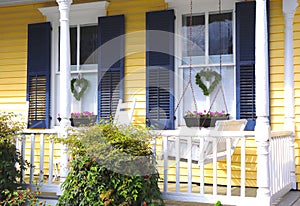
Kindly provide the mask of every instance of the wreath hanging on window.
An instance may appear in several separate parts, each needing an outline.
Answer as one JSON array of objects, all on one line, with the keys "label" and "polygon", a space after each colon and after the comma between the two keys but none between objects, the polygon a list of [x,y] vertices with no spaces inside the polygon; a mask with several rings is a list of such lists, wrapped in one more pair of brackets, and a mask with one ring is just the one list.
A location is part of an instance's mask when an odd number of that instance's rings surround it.
[{"label": "wreath hanging on window", "polygon": [[[77,101],[79,101],[88,87],[88,80],[84,78],[73,78],[71,81],[71,91],[74,97]],[[79,88],[78,92],[75,88],[75,86],[79,87]]]},{"label": "wreath hanging on window", "polygon": [[[221,80],[221,75],[218,73],[214,71],[208,70],[203,70],[199,72],[198,72],[195,77],[196,79],[196,83],[202,90],[204,95],[207,96],[212,92],[214,91],[214,90],[220,82]],[[203,83],[202,78],[203,76],[206,81],[210,82],[212,81],[211,85],[210,85],[208,89],[207,86]]]}]

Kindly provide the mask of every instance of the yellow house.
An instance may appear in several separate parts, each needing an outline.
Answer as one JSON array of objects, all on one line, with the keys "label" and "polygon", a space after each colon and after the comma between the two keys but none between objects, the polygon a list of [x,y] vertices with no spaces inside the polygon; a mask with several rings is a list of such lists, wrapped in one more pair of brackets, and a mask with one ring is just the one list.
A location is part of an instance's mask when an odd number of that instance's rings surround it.
[{"label": "yellow house", "polygon": [[[246,130],[262,131],[256,138],[264,135],[267,130],[288,130],[296,134],[294,147],[296,184],[293,189],[298,189],[300,181],[299,142],[299,75],[296,69],[299,63],[298,56],[300,11],[296,0],[241,1],[231,0],[112,0],[108,1],[84,0],[5,0],[0,2],[0,111],[11,111],[24,114],[28,120],[28,129],[49,129],[59,125],[57,118],[69,119],[72,112],[81,112],[88,111],[98,115],[99,119],[108,118],[114,113],[119,99],[129,102],[135,98],[137,102],[134,114],[134,123],[157,127],[157,129],[177,129],[185,125],[184,116],[188,110],[209,111],[224,111],[230,113],[231,119],[248,119]],[[195,75],[201,71],[214,71],[221,75],[221,90],[211,90],[209,96],[204,95],[195,80]],[[248,179],[247,185],[252,186],[256,184],[256,164],[252,164],[250,171],[252,177]],[[87,90],[82,91],[74,89],[75,81],[80,81],[81,87],[88,82]],[[255,142],[252,138],[248,150],[253,149]],[[212,85],[217,77],[210,77]],[[251,156],[256,160],[256,152]],[[204,85],[209,90],[211,85]]]}]

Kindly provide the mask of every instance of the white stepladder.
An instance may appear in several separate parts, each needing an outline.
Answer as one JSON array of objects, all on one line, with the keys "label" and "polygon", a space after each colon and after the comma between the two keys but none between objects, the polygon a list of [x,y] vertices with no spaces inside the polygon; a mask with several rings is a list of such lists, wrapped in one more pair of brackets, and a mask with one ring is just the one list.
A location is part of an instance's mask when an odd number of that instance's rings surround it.
[{"label": "white stepladder", "polygon": [[118,125],[127,125],[131,123],[133,118],[134,111],[136,103],[136,101],[134,98],[132,102],[123,102],[122,99],[119,99],[119,102],[116,111],[113,121],[113,124]]}]

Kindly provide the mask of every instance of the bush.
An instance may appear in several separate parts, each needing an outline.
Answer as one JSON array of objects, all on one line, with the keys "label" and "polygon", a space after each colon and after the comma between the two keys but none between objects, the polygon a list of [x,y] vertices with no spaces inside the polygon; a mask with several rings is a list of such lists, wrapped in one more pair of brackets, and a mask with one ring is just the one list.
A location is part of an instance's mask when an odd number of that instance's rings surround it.
[{"label": "bush", "polygon": [[62,142],[68,145],[72,158],[70,165],[70,171],[65,181],[62,186],[64,191],[58,202],[58,205],[126,205],[130,206],[139,205],[164,205],[158,185],[159,175],[154,165],[154,160],[150,145],[152,136],[148,130],[138,126],[128,126],[119,128],[111,124],[100,124],[95,126],[87,128],[78,135],[69,138]]},{"label": "bush", "polygon": [[11,192],[8,190],[3,191],[6,197],[6,199],[1,202],[0,200],[0,205],[5,206],[22,206],[26,204],[28,206],[38,206],[36,205],[43,206],[51,206],[45,202],[47,201],[39,201],[38,197],[36,196],[40,195],[39,189],[38,191],[32,192],[29,188],[27,189],[22,189]]},{"label": "bush", "polygon": [[[23,126],[22,123],[14,120],[18,117],[12,113],[0,113],[0,191],[3,191],[7,190],[12,192],[13,190],[17,189],[18,183],[17,185],[17,180],[21,175],[21,168],[25,169],[25,162],[22,161],[21,154],[17,149],[15,145],[15,135],[18,131],[22,130]],[[0,201],[5,199],[6,195],[2,192],[0,195]]]}]

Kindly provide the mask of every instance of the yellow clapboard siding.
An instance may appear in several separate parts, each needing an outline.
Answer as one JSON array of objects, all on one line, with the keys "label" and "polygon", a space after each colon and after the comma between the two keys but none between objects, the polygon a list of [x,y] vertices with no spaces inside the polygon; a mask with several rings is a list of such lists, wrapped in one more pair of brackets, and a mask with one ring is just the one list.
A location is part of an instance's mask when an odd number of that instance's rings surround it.
[{"label": "yellow clapboard siding", "polygon": [[27,63],[27,59],[25,58],[16,58],[14,59],[0,59],[0,66],[4,66],[7,65],[5,66],[16,65],[26,65]]},{"label": "yellow clapboard siding", "polygon": [[0,79],[13,78],[20,78],[20,77],[22,78],[26,78],[27,74],[26,71],[15,71],[14,73],[10,72],[1,72],[1,76]]},{"label": "yellow clapboard siding", "polygon": [[271,107],[282,106],[284,105],[284,99],[272,99],[274,100],[270,103]]},{"label": "yellow clapboard siding", "polygon": [[0,96],[0,98],[4,98],[15,97],[22,97],[22,95],[20,95],[20,92],[24,93],[23,97],[24,97],[26,96],[25,91],[26,90],[17,89],[19,90],[9,91],[1,91]]},{"label": "yellow clapboard siding", "polygon": [[[20,78],[10,77],[12,78],[8,79],[3,78],[5,79],[0,78],[1,82],[0,80],[1,84],[7,85],[8,84],[18,84],[16,85],[22,84],[26,84],[26,78],[22,77],[24,78],[20,77]],[[1,75],[1,71],[0,73]]]},{"label": "yellow clapboard siding", "polygon": [[24,95],[23,97],[19,96],[21,97],[14,97],[4,98],[0,98],[0,108],[2,103],[3,104],[5,105],[6,104],[24,103],[25,103],[26,99]]}]

